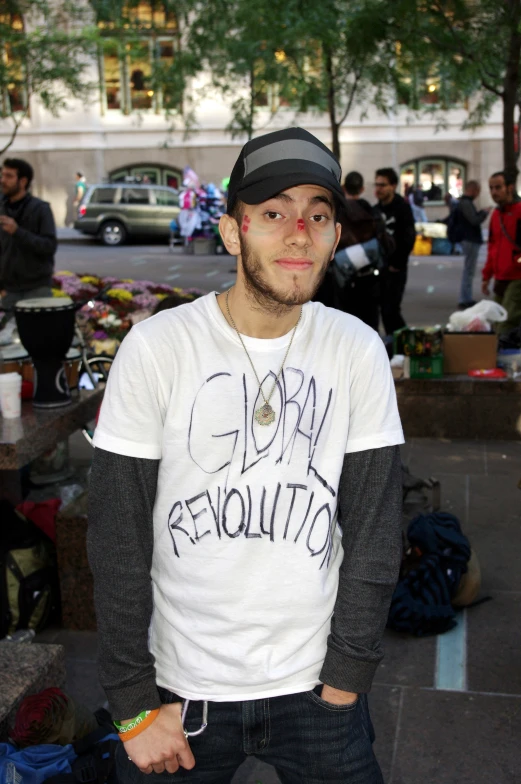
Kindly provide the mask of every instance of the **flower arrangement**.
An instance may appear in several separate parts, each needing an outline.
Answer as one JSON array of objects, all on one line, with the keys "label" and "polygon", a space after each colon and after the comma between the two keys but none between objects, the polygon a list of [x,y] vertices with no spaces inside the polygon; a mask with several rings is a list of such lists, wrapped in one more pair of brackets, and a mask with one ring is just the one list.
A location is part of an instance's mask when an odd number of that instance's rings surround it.
[{"label": "flower arrangement", "polygon": [[[78,320],[86,339],[95,349],[97,354],[102,350],[108,351],[108,341],[112,349],[117,346],[134,324],[150,316],[161,300],[170,295],[176,294],[190,302],[205,293],[197,289],[184,290],[160,283],[145,280],[119,279],[112,276],[102,277],[86,273],[78,275],[69,271],[60,271],[53,275],[53,296],[69,296],[75,302],[86,301],[78,315]],[[104,290],[99,300],[95,298]]]}]

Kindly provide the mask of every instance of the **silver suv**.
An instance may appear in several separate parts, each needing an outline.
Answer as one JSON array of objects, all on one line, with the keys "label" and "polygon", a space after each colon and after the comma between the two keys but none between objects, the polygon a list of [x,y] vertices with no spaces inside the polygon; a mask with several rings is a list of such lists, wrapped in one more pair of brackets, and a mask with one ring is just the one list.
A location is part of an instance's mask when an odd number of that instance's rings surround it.
[{"label": "silver suv", "polygon": [[151,185],[119,183],[89,186],[78,208],[78,215],[73,227],[83,233],[99,237],[104,244],[110,246],[120,246],[129,237],[148,236],[169,237],[171,221],[177,218],[180,210],[179,205],[178,191],[170,187]]}]

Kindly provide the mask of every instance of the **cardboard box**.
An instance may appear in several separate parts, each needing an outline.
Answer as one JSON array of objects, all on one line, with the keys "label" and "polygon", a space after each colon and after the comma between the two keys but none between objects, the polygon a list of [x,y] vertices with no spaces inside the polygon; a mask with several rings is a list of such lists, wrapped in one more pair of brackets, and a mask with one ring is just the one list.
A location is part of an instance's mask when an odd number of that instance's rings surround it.
[{"label": "cardboard box", "polygon": [[497,364],[498,336],[494,333],[474,333],[465,332],[461,333],[445,333],[443,338],[444,374],[467,374],[469,370],[475,370],[495,368]]}]

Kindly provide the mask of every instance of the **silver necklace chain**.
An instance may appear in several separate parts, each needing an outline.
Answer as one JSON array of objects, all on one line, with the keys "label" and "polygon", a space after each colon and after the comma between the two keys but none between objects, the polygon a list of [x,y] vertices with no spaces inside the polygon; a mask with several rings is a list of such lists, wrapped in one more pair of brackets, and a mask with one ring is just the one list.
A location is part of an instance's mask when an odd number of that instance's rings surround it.
[{"label": "silver necklace chain", "polygon": [[[303,312],[303,308],[301,306],[299,317],[295,326],[293,329],[290,341],[280,368],[268,397],[265,396],[262,388],[262,384],[259,378],[253,362],[240,333],[231,314],[229,306],[229,293],[231,289],[226,291],[226,307],[229,320],[232,326],[235,330],[243,348],[247,356],[259,386],[259,390],[264,401],[264,406],[270,408],[269,404],[278,382],[290,351],[297,328],[301,320]],[[269,424],[272,422],[267,422],[263,424]]]}]

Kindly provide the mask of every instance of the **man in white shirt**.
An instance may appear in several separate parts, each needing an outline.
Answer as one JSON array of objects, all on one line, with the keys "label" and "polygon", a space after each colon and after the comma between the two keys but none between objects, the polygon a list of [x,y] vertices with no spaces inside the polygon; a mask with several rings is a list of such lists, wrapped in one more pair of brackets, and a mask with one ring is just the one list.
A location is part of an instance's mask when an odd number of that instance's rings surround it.
[{"label": "man in white shirt", "polygon": [[275,766],[282,783],[311,784],[322,782],[383,783],[372,749],[373,731],[365,698],[382,655],[380,643],[401,557],[401,480],[398,444],[404,441],[386,352],[377,333],[353,317],[310,301],[334,255],[341,229],[335,217],[343,202],[340,165],[330,151],[309,132],[294,128],[262,136],[245,144],[231,175],[227,210],[219,226],[228,251],[237,256],[237,283],[226,293],[208,295],[136,325],[122,345],[112,369],[96,433],[90,493],[89,555],[95,580],[100,649],[100,677],[123,741],[117,756],[121,782],[179,781],[226,784],[245,758],[252,754]]}]

